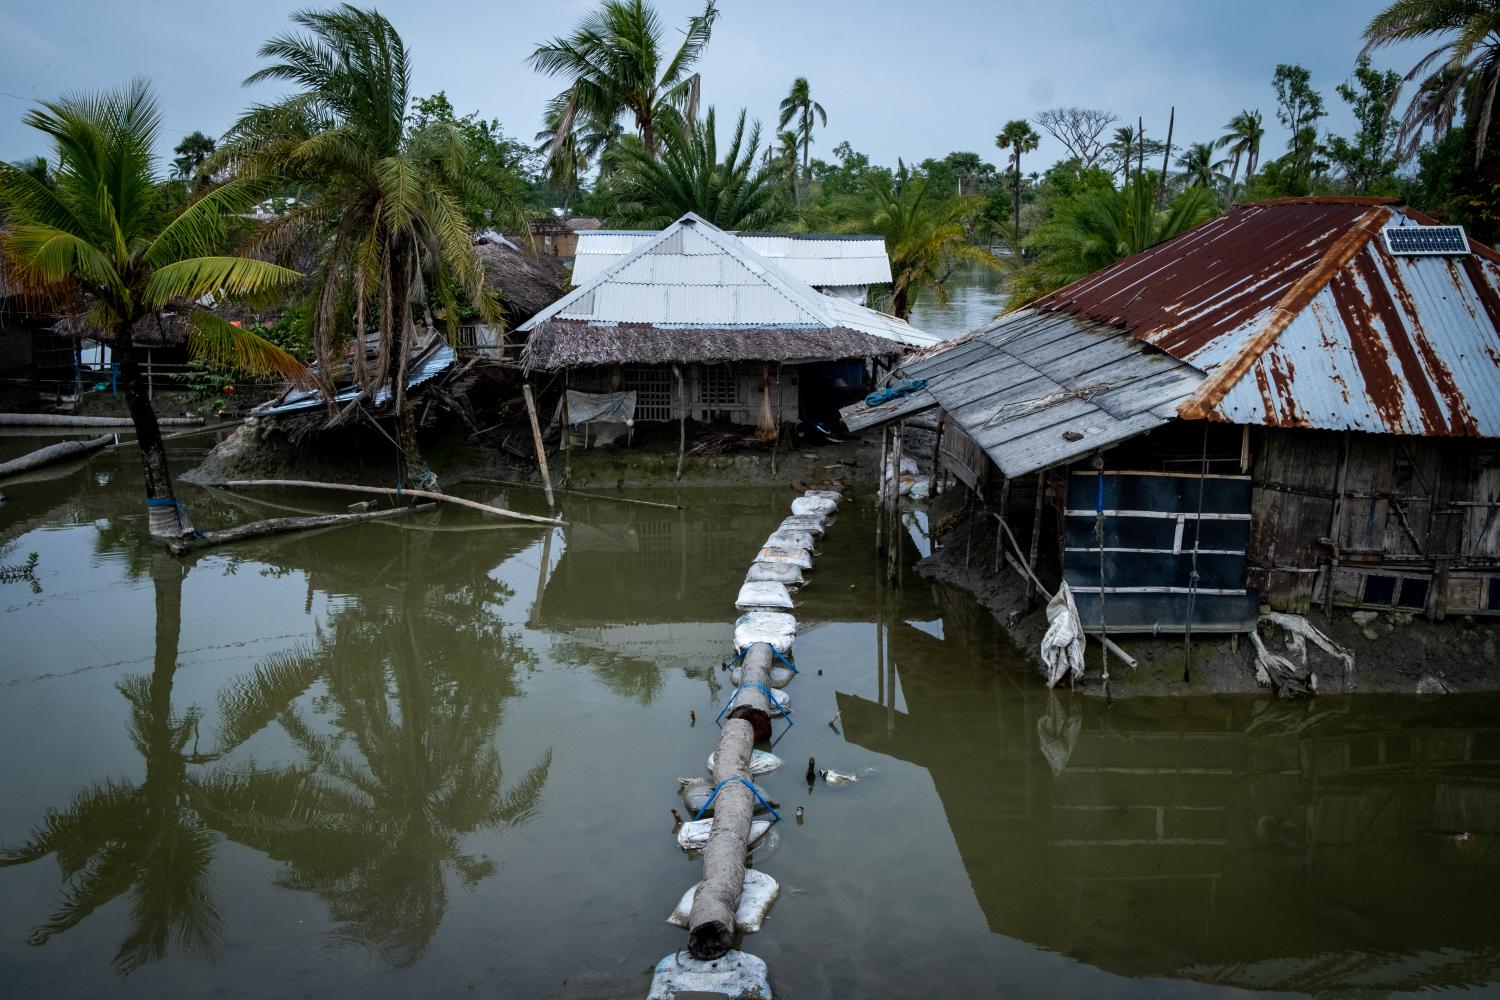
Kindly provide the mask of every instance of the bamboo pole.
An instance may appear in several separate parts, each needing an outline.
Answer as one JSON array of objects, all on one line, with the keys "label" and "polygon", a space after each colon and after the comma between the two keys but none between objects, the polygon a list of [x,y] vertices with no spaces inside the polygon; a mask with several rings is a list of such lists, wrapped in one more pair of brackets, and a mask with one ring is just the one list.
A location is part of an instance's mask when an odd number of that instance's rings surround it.
[{"label": "bamboo pole", "polygon": [[[1028,560],[1028,565],[1035,567],[1038,558],[1045,491],[1045,472],[1038,472],[1032,531]],[[1034,608],[1036,591],[1034,579],[1027,581],[1026,602],[1028,610]]]},{"label": "bamboo pole", "polygon": [[567,373],[565,370],[562,396],[561,423],[561,432],[564,457],[564,466],[563,485],[567,484],[571,477],[571,425],[568,401],[568,382]]},{"label": "bamboo pole", "polygon": [[[573,489],[558,488],[555,492],[595,499],[660,508],[679,510],[684,509],[681,505],[600,494]],[[469,482],[490,485],[498,485],[538,489],[542,488],[538,484],[480,477],[467,477],[460,482]]]},{"label": "bamboo pole", "polygon": [[114,434],[107,434],[85,441],[67,441],[47,446],[10,461],[0,464],[0,479],[71,459],[85,456],[106,446],[117,440]]},{"label": "bamboo pole", "polygon": [[398,507],[380,511],[297,517],[275,518],[244,524],[234,528],[171,540],[167,545],[173,554],[180,556],[199,549],[266,536],[389,518],[410,513],[415,508]]},{"label": "bamboo pole", "polygon": [[929,488],[930,495],[935,497],[941,494],[942,473],[941,458],[941,445],[946,416],[945,411],[940,410],[934,433],[931,463],[931,476]]},{"label": "bamboo pole", "polygon": [[560,519],[543,517],[521,513],[438,492],[415,489],[398,489],[352,484],[338,484],[298,480],[269,479],[265,480],[231,480],[218,484],[219,488],[230,489],[253,487],[272,487],[326,489],[391,496],[407,496],[440,501],[470,508],[489,514],[542,524],[562,526],[566,523]]},{"label": "bamboo pole", "polygon": [[679,446],[675,478],[677,482],[681,480],[685,454],[685,423],[687,408],[687,401],[684,382],[679,365],[674,363],[672,367],[680,403],[679,412]]},{"label": "bamboo pole", "polygon": [[555,508],[556,504],[551,483],[547,460],[532,391],[528,382],[523,387],[523,395],[528,414],[540,471],[542,476],[549,508]]}]

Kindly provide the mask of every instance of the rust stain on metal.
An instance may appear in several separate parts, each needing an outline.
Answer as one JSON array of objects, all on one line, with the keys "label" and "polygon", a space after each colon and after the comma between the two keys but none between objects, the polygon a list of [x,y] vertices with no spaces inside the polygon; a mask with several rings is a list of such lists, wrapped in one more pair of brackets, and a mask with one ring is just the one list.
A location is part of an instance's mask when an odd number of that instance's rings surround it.
[{"label": "rust stain on metal", "polygon": [[1390,367],[1390,356],[1379,339],[1368,332],[1374,316],[1368,302],[1348,272],[1336,275],[1329,287],[1340,312],[1351,332],[1349,346],[1365,386],[1367,398],[1387,428],[1400,430],[1405,424],[1405,410],[1401,383]]}]

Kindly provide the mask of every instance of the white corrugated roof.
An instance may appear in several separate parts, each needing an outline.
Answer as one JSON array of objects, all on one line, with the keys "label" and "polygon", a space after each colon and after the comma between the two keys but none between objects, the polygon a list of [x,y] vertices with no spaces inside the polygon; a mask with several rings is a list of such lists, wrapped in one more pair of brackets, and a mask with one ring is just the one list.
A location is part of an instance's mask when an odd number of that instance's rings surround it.
[{"label": "white corrugated roof", "polygon": [[[733,234],[761,256],[777,263],[792,276],[813,287],[842,287],[886,284],[893,280],[883,238],[871,236],[826,237],[791,234],[767,234],[745,235]],[[578,286],[594,278],[620,257],[630,253],[657,235],[655,231],[629,231],[596,230],[580,232],[573,268],[573,283]]]},{"label": "white corrugated roof", "polygon": [[[846,328],[914,347],[936,344],[939,338],[914,329],[904,321],[848,301],[824,295],[751,248],[745,240],[721,230],[690,212],[662,232],[650,235],[627,254],[608,257],[609,265],[518,328],[523,333],[548,320],[570,320],[604,325],[635,324],[685,328],[766,327]],[[605,238],[621,235],[605,231]]]}]

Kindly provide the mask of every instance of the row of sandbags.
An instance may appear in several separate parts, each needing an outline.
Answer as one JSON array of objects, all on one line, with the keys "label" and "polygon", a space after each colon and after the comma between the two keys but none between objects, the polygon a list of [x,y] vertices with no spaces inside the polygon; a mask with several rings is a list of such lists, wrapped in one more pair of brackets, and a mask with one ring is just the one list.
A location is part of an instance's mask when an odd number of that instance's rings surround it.
[{"label": "row of sandbags", "polygon": [[791,503],[791,514],[770,535],[752,562],[735,604],[741,611],[784,610],[795,607],[790,592],[806,584],[805,575],[813,569],[814,541],[823,535],[842,495],[832,490],[809,490]]}]

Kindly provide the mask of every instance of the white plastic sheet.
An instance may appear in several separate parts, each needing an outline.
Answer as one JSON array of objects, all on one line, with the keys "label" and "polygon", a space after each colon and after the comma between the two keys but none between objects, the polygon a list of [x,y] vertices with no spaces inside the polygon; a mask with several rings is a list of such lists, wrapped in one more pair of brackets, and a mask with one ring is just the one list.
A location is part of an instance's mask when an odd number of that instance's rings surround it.
[{"label": "white plastic sheet", "polygon": [[740,610],[790,608],[794,605],[785,585],[773,582],[748,582],[743,584],[736,599],[736,605]]},{"label": "white plastic sheet", "polygon": [[741,616],[736,622],[734,628],[734,643],[736,653],[759,641],[770,644],[775,650],[783,655],[789,655],[797,630],[797,624],[794,616],[782,612],[764,611],[752,611]]},{"label": "white plastic sheet", "polygon": [[814,497],[804,495],[793,500],[790,508],[793,516],[822,515],[830,515],[836,512],[838,502],[824,497]]},{"label": "white plastic sheet", "polygon": [[[736,928],[745,933],[756,933],[761,929],[771,906],[779,895],[779,886],[775,879],[763,872],[749,868],[745,872],[744,886],[735,915]],[[694,885],[682,896],[667,922],[686,929],[698,885]]]},{"label": "white plastic sheet", "polygon": [[1046,614],[1049,625],[1041,643],[1040,654],[1047,673],[1048,687],[1054,687],[1070,672],[1075,679],[1084,675],[1084,635],[1080,619],[1068,585],[1064,581],[1047,605]]}]

